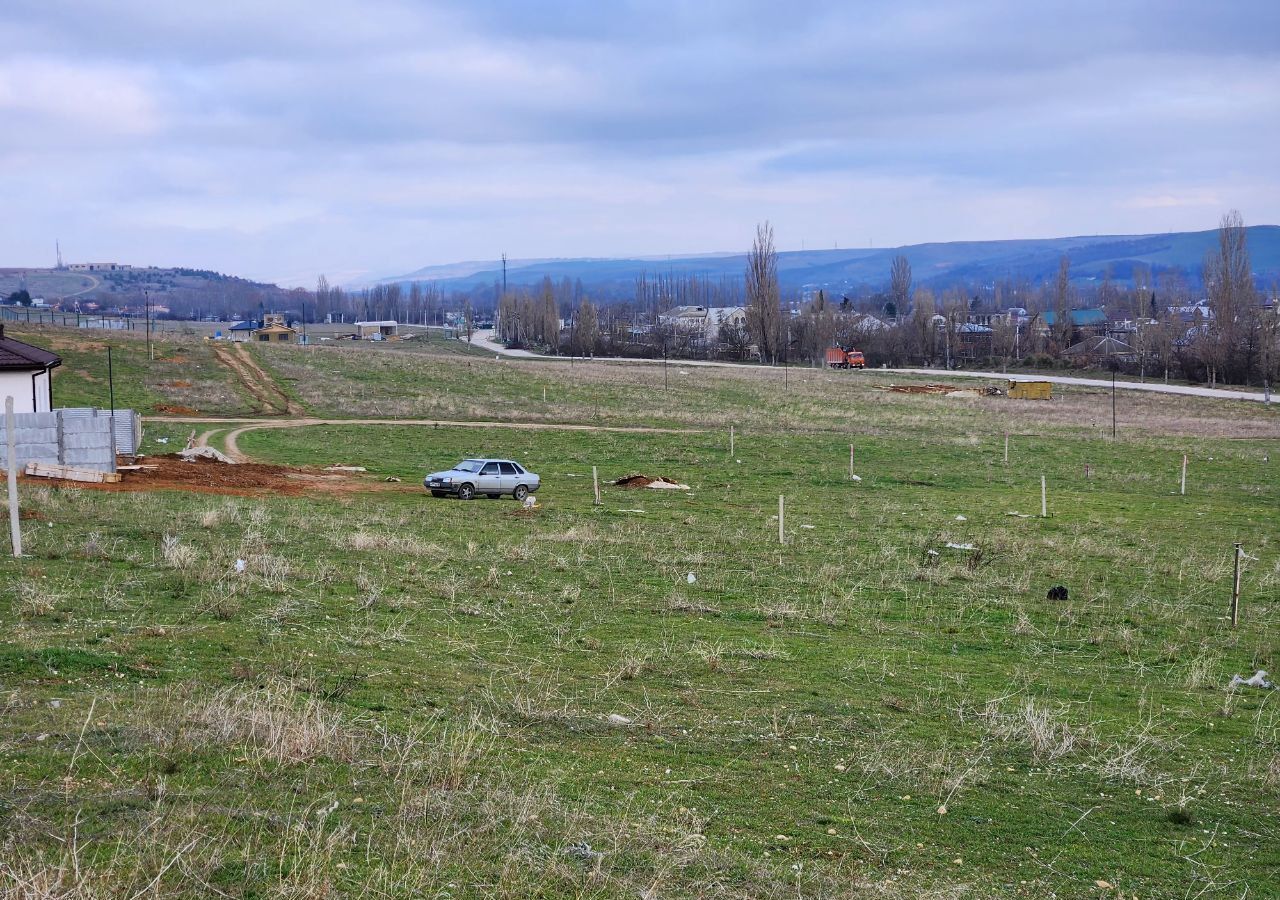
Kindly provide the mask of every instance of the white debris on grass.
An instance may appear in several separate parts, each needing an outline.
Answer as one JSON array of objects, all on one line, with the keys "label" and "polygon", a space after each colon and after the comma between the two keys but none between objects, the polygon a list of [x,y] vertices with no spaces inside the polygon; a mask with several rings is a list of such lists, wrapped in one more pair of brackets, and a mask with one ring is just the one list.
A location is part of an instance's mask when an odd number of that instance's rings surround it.
[{"label": "white debris on grass", "polygon": [[962,522],[967,521],[967,517],[959,514],[955,516],[955,521]]},{"label": "white debris on grass", "polygon": [[244,559],[237,559],[234,565],[235,571],[240,574],[244,573],[246,570],[247,564]]},{"label": "white debris on grass", "polygon": [[686,577],[687,583],[691,585],[695,584],[697,580],[695,573],[689,572]]},{"label": "white debris on grass", "polygon": [[852,480],[856,482],[861,482],[862,481],[861,477],[855,474],[851,476],[851,480]]},{"label": "white debris on grass", "polygon": [[367,471],[366,467],[338,464],[325,467],[324,471],[329,472],[365,472]]},{"label": "white debris on grass", "polygon": [[613,725],[625,726],[634,724],[633,720],[623,715],[616,713],[611,713],[607,718],[608,722]]},{"label": "white debris on grass", "polygon": [[967,543],[959,543],[947,542],[945,546],[948,549],[971,551],[976,549],[975,545]]},{"label": "white debris on grass", "polygon": [[1234,688],[1242,686],[1255,687],[1266,689],[1273,689],[1277,686],[1267,679],[1268,673],[1264,670],[1258,670],[1254,675],[1247,679],[1243,678],[1238,675],[1233,675],[1229,687]]},{"label": "white debris on grass", "polygon": [[204,446],[181,450],[178,455],[184,460],[190,462],[200,459],[208,459],[227,464],[235,464],[234,460],[212,447]]},{"label": "white debris on grass", "polygon": [[645,514],[645,511],[642,509],[620,509],[619,512],[637,514]]},{"label": "white debris on grass", "polygon": [[1033,517],[1029,514],[1025,514],[1017,512],[1007,512],[1006,515],[1008,516],[1022,518],[1030,518]]}]

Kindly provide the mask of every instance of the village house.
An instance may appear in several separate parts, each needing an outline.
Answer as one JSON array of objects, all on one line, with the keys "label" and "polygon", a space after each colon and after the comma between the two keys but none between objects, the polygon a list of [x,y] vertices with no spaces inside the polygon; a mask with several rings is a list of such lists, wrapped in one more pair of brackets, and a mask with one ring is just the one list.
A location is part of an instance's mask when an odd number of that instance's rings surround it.
[{"label": "village house", "polygon": [[250,340],[251,336],[258,326],[256,322],[250,321],[241,321],[233,324],[227,330],[227,336],[230,341],[235,342],[246,342]]},{"label": "village house", "polygon": [[264,343],[296,343],[297,331],[291,327],[278,323],[271,323],[252,331],[253,341]]},{"label": "village house", "polygon": [[[1108,321],[1105,310],[1099,308],[1071,309],[1069,315],[1073,331],[1084,336],[1102,336],[1107,329]],[[1043,337],[1048,336],[1052,331],[1057,321],[1056,311],[1050,310],[1039,314],[1036,318],[1034,326],[1036,333]]]},{"label": "village house", "polygon": [[18,341],[5,335],[4,325],[0,322],[0,403],[8,396],[14,397],[14,410],[16,414],[42,412],[49,412],[52,408],[51,371],[61,364],[61,359],[56,353]]},{"label": "village house", "polygon": [[746,307],[737,307],[676,306],[659,316],[659,323],[686,332],[707,343],[712,344],[719,341],[722,329],[729,328],[746,327]]}]

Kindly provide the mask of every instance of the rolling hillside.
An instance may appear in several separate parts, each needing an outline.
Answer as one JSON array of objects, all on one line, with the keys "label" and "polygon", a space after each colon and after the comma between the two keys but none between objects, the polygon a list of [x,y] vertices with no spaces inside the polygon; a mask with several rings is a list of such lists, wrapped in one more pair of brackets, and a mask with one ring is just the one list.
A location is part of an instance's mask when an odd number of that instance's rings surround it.
[{"label": "rolling hillside", "polygon": [[[910,259],[916,283],[943,286],[953,283],[984,284],[997,280],[1025,278],[1034,282],[1053,276],[1064,253],[1071,260],[1073,277],[1082,280],[1102,277],[1109,269],[1114,280],[1129,281],[1136,265],[1159,271],[1180,267],[1195,282],[1205,253],[1216,244],[1217,230],[1149,235],[1082,236],[1046,239],[932,243],[890,248],[793,251],[779,253],[779,274],[784,287],[793,289],[805,286],[845,289],[886,284],[892,258],[900,253]],[[642,274],[695,275],[714,279],[740,277],[745,265],[745,254],[722,253],[690,256],[607,259],[565,259],[509,260],[507,282],[517,285],[536,285],[543,277],[579,279],[591,290],[624,291]],[[404,275],[387,278],[382,282],[435,281],[447,289],[487,287],[502,279],[500,263],[470,263],[426,267]],[[1249,227],[1249,244],[1255,273],[1263,285],[1280,277],[1280,226],[1262,225]]]}]

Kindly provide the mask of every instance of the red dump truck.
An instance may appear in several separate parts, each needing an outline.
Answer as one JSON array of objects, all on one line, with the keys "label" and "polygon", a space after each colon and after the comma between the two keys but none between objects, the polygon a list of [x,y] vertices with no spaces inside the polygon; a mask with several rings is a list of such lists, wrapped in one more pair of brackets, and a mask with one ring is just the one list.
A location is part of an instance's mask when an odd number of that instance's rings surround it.
[{"label": "red dump truck", "polygon": [[860,369],[865,368],[865,358],[863,352],[856,350],[845,350],[838,347],[826,349],[825,355],[827,364],[830,368],[841,369],[855,368]]}]

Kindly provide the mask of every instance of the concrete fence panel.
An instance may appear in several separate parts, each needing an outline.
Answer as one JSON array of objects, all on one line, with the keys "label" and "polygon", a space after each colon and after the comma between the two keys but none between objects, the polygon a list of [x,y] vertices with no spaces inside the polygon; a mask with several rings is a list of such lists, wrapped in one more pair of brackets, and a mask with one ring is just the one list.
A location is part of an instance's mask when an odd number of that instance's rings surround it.
[{"label": "concrete fence panel", "polygon": [[[116,472],[116,453],[136,453],[141,423],[133,410],[117,410],[114,415],[106,411],[77,409],[15,415],[16,435],[15,457],[19,468],[30,462],[53,463],[106,472]],[[0,464],[7,466],[7,443],[0,439]]]}]

